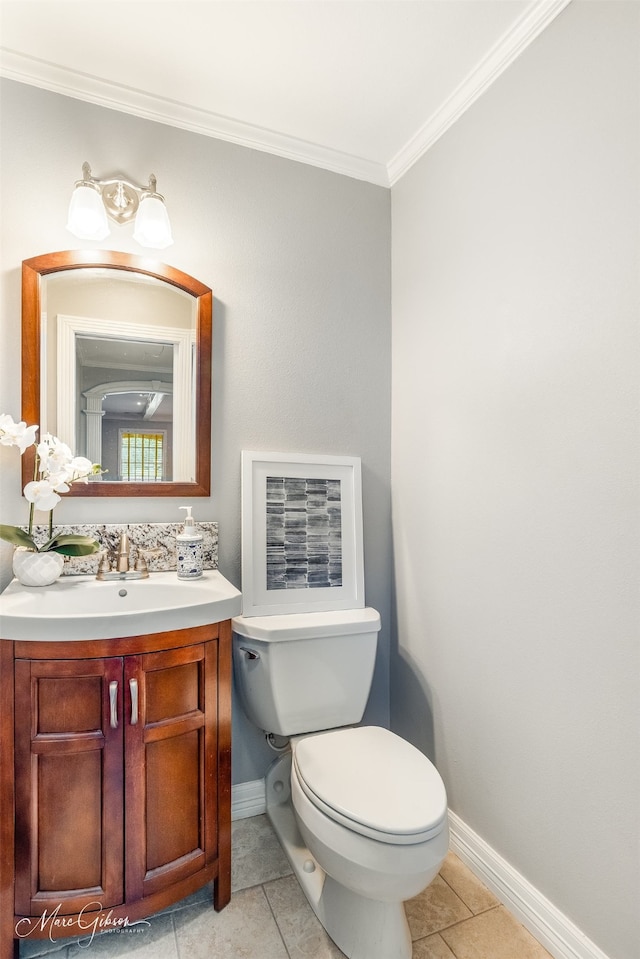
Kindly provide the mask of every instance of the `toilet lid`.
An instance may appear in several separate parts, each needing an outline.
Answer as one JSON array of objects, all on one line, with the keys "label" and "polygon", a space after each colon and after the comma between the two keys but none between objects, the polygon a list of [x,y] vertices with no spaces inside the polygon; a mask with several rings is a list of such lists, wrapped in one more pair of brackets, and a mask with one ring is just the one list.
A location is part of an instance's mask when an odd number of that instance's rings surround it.
[{"label": "toilet lid", "polygon": [[306,737],[297,742],[294,752],[294,767],[301,787],[312,802],[330,817],[355,831],[389,843],[403,844],[418,843],[434,837],[443,829],[447,813],[447,801],[444,785],[437,770],[423,754],[409,743],[384,728],[368,726],[338,730]]}]

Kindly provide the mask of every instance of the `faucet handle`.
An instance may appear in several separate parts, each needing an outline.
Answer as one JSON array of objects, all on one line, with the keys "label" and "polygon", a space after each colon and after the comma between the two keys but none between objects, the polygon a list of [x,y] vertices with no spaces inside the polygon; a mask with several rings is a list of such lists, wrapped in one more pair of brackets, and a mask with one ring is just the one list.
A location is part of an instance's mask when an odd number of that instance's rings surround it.
[{"label": "faucet handle", "polygon": [[159,557],[163,551],[160,547],[138,547],[135,568],[138,571],[148,573],[148,561],[153,558]]},{"label": "faucet handle", "polygon": [[147,565],[150,559],[156,559],[164,553],[164,551],[161,546],[138,546],[138,560],[142,557]]},{"label": "faucet handle", "polygon": [[111,557],[110,552],[106,549],[102,549],[98,555],[98,567],[97,578],[99,579],[103,578],[105,574],[109,573],[111,568]]}]

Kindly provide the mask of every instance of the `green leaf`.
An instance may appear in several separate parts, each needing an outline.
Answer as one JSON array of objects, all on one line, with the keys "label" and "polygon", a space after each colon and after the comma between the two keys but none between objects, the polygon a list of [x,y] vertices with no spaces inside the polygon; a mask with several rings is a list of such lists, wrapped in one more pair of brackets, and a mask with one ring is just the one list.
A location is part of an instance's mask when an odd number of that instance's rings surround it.
[{"label": "green leaf", "polygon": [[25,531],[18,527],[4,525],[0,523],[0,538],[16,546],[22,546],[37,551],[37,547],[34,541]]},{"label": "green leaf", "polygon": [[54,537],[41,547],[41,551],[54,551],[66,556],[86,556],[97,552],[100,548],[100,544],[94,539],[90,537],[74,534],[61,534]]}]

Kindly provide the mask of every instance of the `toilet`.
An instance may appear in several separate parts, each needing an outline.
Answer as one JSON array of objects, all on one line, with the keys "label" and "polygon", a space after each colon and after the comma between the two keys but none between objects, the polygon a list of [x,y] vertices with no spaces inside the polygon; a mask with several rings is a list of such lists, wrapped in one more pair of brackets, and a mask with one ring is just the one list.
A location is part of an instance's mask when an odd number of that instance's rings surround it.
[{"label": "toilet", "polygon": [[360,725],[372,683],[380,618],[376,609],[369,608],[233,618],[233,665],[241,701],[247,715],[279,753],[266,775],[266,811],[310,904],[328,934],[349,959],[411,959],[411,940],[403,903],[419,893],[435,878],[447,853],[449,840],[446,791],[438,771],[419,750],[386,728]]}]

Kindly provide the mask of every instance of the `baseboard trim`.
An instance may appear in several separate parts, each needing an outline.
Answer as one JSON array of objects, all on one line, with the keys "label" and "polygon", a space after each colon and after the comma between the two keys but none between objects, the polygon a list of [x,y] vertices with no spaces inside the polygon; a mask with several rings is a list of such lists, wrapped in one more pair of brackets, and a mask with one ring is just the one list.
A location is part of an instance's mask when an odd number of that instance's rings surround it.
[{"label": "baseboard trim", "polygon": [[451,849],[556,959],[610,959],[603,952],[545,897],[451,810],[449,816]]},{"label": "baseboard trim", "polygon": [[266,802],[265,783],[264,779],[240,783],[232,786],[232,820],[247,818],[263,814],[266,810]]}]

